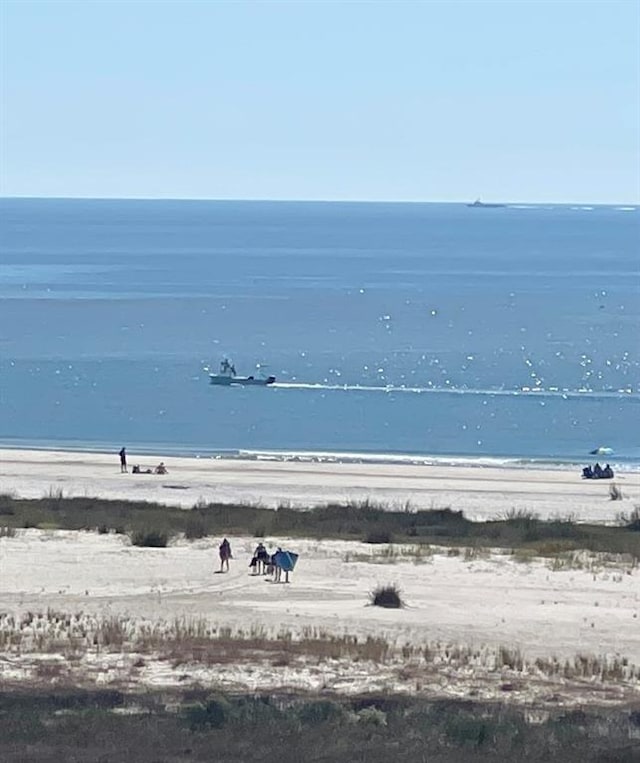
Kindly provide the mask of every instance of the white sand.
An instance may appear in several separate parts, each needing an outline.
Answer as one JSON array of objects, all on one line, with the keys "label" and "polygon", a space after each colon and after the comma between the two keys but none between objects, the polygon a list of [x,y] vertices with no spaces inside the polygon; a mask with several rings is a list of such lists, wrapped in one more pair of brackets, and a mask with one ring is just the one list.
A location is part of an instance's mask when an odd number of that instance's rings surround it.
[{"label": "white sand", "polygon": [[[217,627],[263,628],[272,636],[283,630],[299,635],[305,627],[340,635],[381,636],[396,646],[429,644],[439,655],[439,667],[391,662],[384,665],[338,661],[277,667],[268,663],[179,667],[145,657],[146,668],[135,668],[125,654],[91,651],[77,664],[60,655],[60,665],[96,680],[146,685],[192,682],[246,689],[286,686],[296,689],[427,691],[452,696],[499,696],[505,670],[491,668],[499,648],[520,649],[530,667],[535,658],[573,660],[578,653],[625,660],[640,666],[640,571],[627,560],[585,556],[565,569],[553,570],[548,560],[519,561],[504,552],[470,560],[438,550],[418,561],[409,546],[385,562],[382,548],[355,542],[267,539],[269,547],[282,543],[301,555],[290,585],[278,585],[250,575],[248,565],[255,538],[231,538],[235,557],[229,574],[215,574],[219,538],[188,542],[181,539],[166,549],[135,548],[122,536],[62,531],[19,530],[16,537],[0,537],[0,615],[46,612],[48,608],[89,617],[130,617],[134,622],[170,623],[177,617],[203,619]],[[255,502],[270,506],[287,501],[297,506],[367,498],[394,507],[409,501],[414,507],[462,509],[469,518],[492,518],[514,509],[531,510],[544,517],[573,515],[580,520],[607,522],[640,503],[640,475],[629,472],[615,478],[626,500],[611,502],[608,482],[585,482],[572,470],[453,466],[432,466],[166,458],[168,476],[120,474],[117,455],[6,450],[0,452],[0,492],[35,498],[50,494],[148,500],[190,508],[196,501]],[[639,694],[638,678],[611,686],[585,679],[581,685],[535,674],[531,667],[519,697],[527,702],[561,695],[568,701],[624,701]],[[26,646],[19,652],[0,648],[0,680],[35,680],[36,662],[53,658]],[[398,611],[367,606],[369,592],[378,584],[398,583],[408,606]],[[446,644],[474,651],[475,666],[451,666]],[[131,456],[130,462],[152,467],[160,459]]]},{"label": "white sand", "polygon": [[[482,696],[495,696],[504,673],[493,668],[493,657],[501,646],[520,650],[531,667],[535,658],[571,660],[578,654],[625,659],[640,666],[640,571],[628,561],[618,559],[608,563],[602,556],[584,556],[579,565],[555,572],[545,560],[521,562],[502,552],[470,560],[438,550],[417,564],[410,547],[401,547],[393,561],[381,561],[381,548],[348,541],[277,541],[301,554],[290,585],[270,583],[265,577],[249,575],[248,561],[256,541],[252,538],[231,538],[234,557],[228,574],[218,574],[217,540],[180,541],[166,549],[134,548],[124,536],[64,531],[20,530],[15,538],[0,538],[0,613],[44,613],[49,607],[64,613],[98,617],[125,616],[137,622],[170,623],[177,617],[203,619],[217,626],[248,629],[258,626],[273,636],[284,630],[299,635],[306,626],[338,635],[381,636],[397,646],[429,644],[444,656],[448,644],[475,651],[474,664],[455,668],[442,664],[437,675],[421,679],[432,693],[463,695],[482,686]],[[318,665],[314,663],[276,669],[272,665],[174,666],[150,661],[140,682],[157,685],[201,681],[242,688],[285,685],[308,689],[328,688],[349,692],[368,689],[415,690],[415,677],[400,676],[398,663],[379,665],[340,663]],[[131,679],[131,662],[96,653],[82,668],[103,680]],[[0,679],[30,679],[34,654],[24,647],[19,655],[9,649],[0,650]],[[392,582],[400,587],[407,604],[401,611],[368,606],[368,595],[374,586]],[[554,691],[569,692],[566,680],[551,688],[549,679],[528,672],[523,700],[539,699]],[[618,701],[640,694],[638,678],[618,685]],[[585,702],[585,693],[603,691],[597,681],[587,680],[578,695]],[[570,692],[578,700],[575,684]]]},{"label": "white sand", "polygon": [[[218,574],[217,540],[179,541],[165,550],[131,547],[127,537],[86,532],[23,530],[14,538],[0,538],[0,610],[41,610],[49,606],[66,611],[107,611],[152,618],[191,614],[235,625],[259,622],[273,627],[313,625],[340,631],[382,633],[416,643],[439,639],[454,642],[519,646],[533,656],[556,654],[565,658],[581,650],[597,654],[621,653],[640,663],[640,569],[619,561],[608,567],[595,559],[585,569],[551,570],[547,560],[519,562],[506,552],[469,560],[442,549],[416,563],[409,546],[398,546],[398,557],[384,562],[384,548],[353,541],[266,540],[268,547],[280,543],[302,555],[289,586],[273,584],[266,578],[251,575],[248,565],[256,540],[248,537],[231,538],[234,556],[229,573]],[[377,585],[393,582],[399,585],[409,606],[401,612],[366,606],[369,592]]]},{"label": "white sand", "polygon": [[[614,480],[624,495],[623,501],[610,501],[610,481],[584,481],[575,468],[557,469],[396,464],[320,463],[314,462],[196,458],[164,458],[170,474],[164,476],[120,474],[117,454],[14,450],[0,450],[0,492],[27,498],[38,498],[61,491],[66,496],[82,496],[153,501],[188,508],[199,502],[250,503],[273,506],[283,503],[303,507],[330,502],[355,501],[369,499],[396,509],[408,503],[415,508],[449,508],[463,511],[469,519],[490,519],[514,510],[533,511],[543,518],[572,515],[579,521],[613,522],[618,512],[629,511],[640,502],[640,474],[636,472],[619,473]],[[129,454],[129,468],[136,462],[143,467],[154,467],[160,458]]]}]

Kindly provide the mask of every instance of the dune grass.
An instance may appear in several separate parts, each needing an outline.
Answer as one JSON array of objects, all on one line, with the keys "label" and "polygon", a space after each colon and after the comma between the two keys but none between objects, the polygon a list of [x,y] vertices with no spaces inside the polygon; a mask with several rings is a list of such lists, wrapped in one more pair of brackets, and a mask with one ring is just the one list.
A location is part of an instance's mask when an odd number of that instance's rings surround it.
[{"label": "dune grass", "polygon": [[625,521],[609,526],[577,523],[574,518],[543,520],[528,512],[511,512],[494,520],[477,522],[469,520],[460,512],[446,508],[412,511],[407,508],[400,510],[369,502],[321,505],[302,510],[283,505],[276,509],[250,505],[218,504],[198,504],[188,510],[153,503],[53,496],[32,500],[17,499],[9,495],[0,495],[1,524],[6,528],[35,527],[126,533],[132,536],[165,536],[168,544],[175,535],[183,535],[188,538],[240,534],[257,537],[276,536],[356,540],[382,544],[391,542],[448,545],[454,547],[493,547],[530,549],[540,554],[585,550],[628,554],[640,560],[640,525],[637,508]]},{"label": "dune grass", "polygon": [[[621,655],[601,655],[577,653],[573,659],[559,659],[555,657],[530,659],[518,649],[504,645],[472,645],[450,641],[395,642],[391,637],[332,632],[316,626],[303,626],[299,628],[270,628],[259,622],[252,623],[243,628],[233,628],[200,617],[150,621],[127,615],[98,615],[80,612],[70,613],[49,608],[45,611],[29,611],[19,615],[0,613],[0,651],[40,661],[45,669],[57,667],[47,656],[59,656],[58,669],[73,669],[73,660],[89,654],[117,653],[122,657],[127,654],[157,661],[176,669],[185,664],[219,666],[267,663],[276,667],[317,665],[327,661],[341,660],[351,664],[371,663],[394,666],[403,672],[414,671],[416,678],[441,670],[460,669],[489,675],[507,670],[529,678],[541,676],[566,679],[588,679],[594,682],[629,682],[636,685],[640,679],[640,667]],[[382,603],[377,606],[403,606],[399,589],[392,585],[378,588],[375,593]]]}]

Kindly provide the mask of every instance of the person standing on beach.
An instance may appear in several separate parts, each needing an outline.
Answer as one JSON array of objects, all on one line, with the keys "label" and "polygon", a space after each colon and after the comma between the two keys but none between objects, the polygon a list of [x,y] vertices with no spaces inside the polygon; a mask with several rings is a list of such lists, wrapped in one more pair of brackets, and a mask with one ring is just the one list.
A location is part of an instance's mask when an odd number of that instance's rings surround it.
[{"label": "person standing on beach", "polygon": [[229,571],[229,561],[232,557],[231,547],[229,542],[225,537],[219,547],[220,567],[220,571],[221,573],[225,571],[225,567],[227,572]]},{"label": "person standing on beach", "polygon": [[123,446],[119,452],[121,471],[121,473],[127,473],[126,450]]}]

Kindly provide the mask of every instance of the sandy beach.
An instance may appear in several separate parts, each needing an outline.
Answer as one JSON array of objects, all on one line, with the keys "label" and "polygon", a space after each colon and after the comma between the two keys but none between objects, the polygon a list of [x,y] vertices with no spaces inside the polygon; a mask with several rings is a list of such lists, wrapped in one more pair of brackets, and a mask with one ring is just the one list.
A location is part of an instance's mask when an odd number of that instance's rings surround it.
[{"label": "sandy beach", "polygon": [[[564,704],[637,701],[640,692],[639,571],[632,561],[595,554],[579,555],[562,567],[542,559],[521,560],[507,552],[452,553],[438,546],[419,556],[411,546],[398,547],[393,554],[360,542],[265,539],[268,548],[280,544],[301,554],[289,585],[273,583],[269,577],[251,574],[248,565],[256,539],[231,536],[234,557],[229,573],[218,575],[217,539],[176,540],[166,549],[133,548],[125,535],[28,529],[0,539],[0,681],[33,683],[44,675],[82,685],[108,683],[132,688],[205,684],[234,690],[283,689],[353,693],[373,691],[405,692],[455,697],[474,696],[490,699],[503,696],[505,682],[517,682],[511,701]],[[191,623],[212,633],[281,642],[314,636],[324,643],[342,639],[379,640],[389,647],[384,657],[320,659],[312,653],[282,662],[260,656],[258,649],[230,659],[218,656],[213,640],[213,658],[190,657],[179,632]],[[186,656],[171,660],[144,652],[144,670],[140,671],[141,633],[177,639]],[[396,611],[370,606],[371,589],[392,583],[400,588],[406,606]],[[125,633],[116,648],[95,647],[105,630]],[[566,675],[564,666],[595,664],[585,675]],[[600,678],[602,664],[619,665],[616,680]]]},{"label": "sandy beach", "polygon": [[[19,529],[0,537],[0,671],[3,681],[37,681],[44,661],[73,682],[111,682],[132,687],[200,683],[239,689],[289,686],[297,690],[424,692],[450,696],[499,697],[505,681],[518,680],[517,701],[544,702],[550,695],[567,703],[638,700],[640,655],[640,588],[637,561],[618,555],[578,552],[557,559],[521,557],[511,551],[400,545],[380,547],[354,541],[265,538],[271,551],[279,544],[301,554],[290,585],[275,585],[269,577],[251,575],[249,565],[256,538],[231,536],[234,557],[228,574],[217,574],[219,537],[189,541],[178,535],[167,548],[134,548],[126,535],[39,529]],[[474,519],[493,518],[512,510],[533,511],[544,517],[572,515],[582,521],[609,522],[639,502],[638,473],[627,472],[616,480],[626,499],[611,502],[608,483],[585,482],[572,470],[174,458],[165,459],[168,475],[120,474],[118,459],[110,454],[7,450],[0,453],[0,493],[35,499],[48,495],[85,496],[153,501],[188,508],[198,501],[245,502],[307,506],[330,501],[372,500],[390,507],[453,508]],[[178,622],[198,623],[210,633],[257,634],[268,640],[308,637],[311,633],[322,639],[380,639],[390,647],[385,659],[302,659],[278,666],[261,658],[220,665],[195,661],[179,665],[146,654],[144,671],[134,670],[141,632],[171,633]],[[373,587],[397,584],[407,605],[399,610],[385,610],[368,604]],[[96,649],[97,633],[114,620],[128,634],[117,650]],[[559,665],[593,664],[585,676],[556,674]],[[595,679],[601,663],[620,665],[617,680]],[[132,456],[128,465],[154,466],[158,458]],[[76,644],[72,662],[62,644]]]},{"label": "sandy beach", "polygon": [[41,498],[50,494],[150,501],[189,509],[198,502],[247,503],[272,507],[284,504],[303,508],[326,503],[370,500],[390,508],[410,507],[428,509],[448,507],[474,520],[492,519],[513,511],[533,512],[542,518],[571,516],[582,522],[613,522],[618,512],[629,511],[640,502],[640,472],[629,471],[617,473],[614,482],[622,490],[623,500],[610,501],[610,480],[583,480],[578,470],[572,467],[554,469],[488,466],[323,462],[312,460],[278,460],[264,456],[260,459],[192,458],[162,458],[168,469],[168,475],[131,474],[132,465],[139,464],[143,469],[156,467],[161,458],[133,453],[128,455],[129,474],[121,474],[117,454],[0,449],[0,492],[24,498]]}]

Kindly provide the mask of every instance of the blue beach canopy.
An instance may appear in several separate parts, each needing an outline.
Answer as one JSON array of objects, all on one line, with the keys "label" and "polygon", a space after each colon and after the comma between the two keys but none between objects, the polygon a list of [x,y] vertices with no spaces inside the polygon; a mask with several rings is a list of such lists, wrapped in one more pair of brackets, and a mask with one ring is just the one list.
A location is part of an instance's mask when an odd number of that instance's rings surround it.
[{"label": "blue beach canopy", "polygon": [[295,553],[287,551],[278,551],[275,555],[275,562],[283,571],[288,572],[292,571],[295,567],[299,555]]}]

